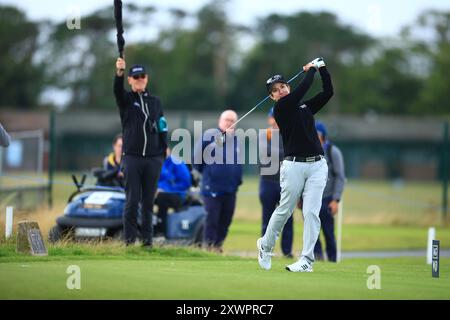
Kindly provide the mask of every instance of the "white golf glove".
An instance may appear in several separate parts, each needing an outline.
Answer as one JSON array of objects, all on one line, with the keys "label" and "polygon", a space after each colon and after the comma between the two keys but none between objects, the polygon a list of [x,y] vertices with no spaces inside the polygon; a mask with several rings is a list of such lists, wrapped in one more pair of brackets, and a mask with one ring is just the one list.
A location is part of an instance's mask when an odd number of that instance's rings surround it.
[{"label": "white golf glove", "polygon": [[318,57],[320,58],[317,58],[312,61],[311,62],[317,70],[321,67],[324,67],[326,65],[322,57]]}]

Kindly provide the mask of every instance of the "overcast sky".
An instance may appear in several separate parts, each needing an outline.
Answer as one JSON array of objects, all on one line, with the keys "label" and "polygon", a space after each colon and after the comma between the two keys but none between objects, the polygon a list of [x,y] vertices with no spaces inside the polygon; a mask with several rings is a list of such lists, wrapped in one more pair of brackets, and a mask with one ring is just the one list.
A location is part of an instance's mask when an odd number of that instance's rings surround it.
[{"label": "overcast sky", "polygon": [[[342,22],[350,24],[375,36],[383,36],[392,37],[397,35],[402,26],[413,23],[418,14],[426,9],[437,9],[450,11],[450,0],[336,0],[285,0],[281,1],[271,0],[229,0],[227,11],[231,20],[241,24],[250,25],[259,17],[263,17],[271,13],[288,14],[302,10],[315,11],[324,10],[334,12]],[[114,0],[0,0],[0,4],[8,4],[20,7],[27,13],[28,17],[34,20],[49,19],[56,21],[64,21],[72,8],[77,7],[82,16],[107,5],[112,4]],[[124,0],[123,2],[129,2],[139,4],[153,5],[164,8],[177,7],[193,13],[210,0]]]}]

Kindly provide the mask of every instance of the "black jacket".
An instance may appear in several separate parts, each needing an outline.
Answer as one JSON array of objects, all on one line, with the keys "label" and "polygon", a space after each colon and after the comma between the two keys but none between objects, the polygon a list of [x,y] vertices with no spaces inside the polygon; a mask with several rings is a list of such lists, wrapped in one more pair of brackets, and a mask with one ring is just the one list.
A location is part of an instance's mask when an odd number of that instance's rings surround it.
[{"label": "black jacket", "polygon": [[277,101],[274,107],[274,117],[279,127],[283,142],[285,156],[304,157],[310,157],[325,154],[320,143],[315,126],[315,122],[314,115],[330,100],[334,93],[330,75],[325,67],[320,67],[319,71],[322,81],[323,91],[308,100],[304,101],[303,98],[313,83],[316,68],[310,68],[302,82],[289,94]]},{"label": "black jacket", "polygon": [[119,108],[123,134],[123,154],[126,154],[145,157],[164,156],[167,145],[167,128],[162,129],[159,125],[163,114],[161,103],[159,98],[150,94],[147,90],[142,93],[132,92],[124,90],[124,76],[121,77],[115,76],[114,83],[114,93],[117,105]]}]

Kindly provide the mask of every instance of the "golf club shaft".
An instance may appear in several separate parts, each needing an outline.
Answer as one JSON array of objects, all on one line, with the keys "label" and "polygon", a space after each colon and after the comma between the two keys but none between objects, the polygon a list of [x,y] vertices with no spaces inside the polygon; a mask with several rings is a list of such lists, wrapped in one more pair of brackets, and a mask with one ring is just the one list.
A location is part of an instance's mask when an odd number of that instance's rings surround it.
[{"label": "golf club shaft", "polygon": [[[252,112],[262,104],[269,99],[270,95],[268,95],[262,100],[258,103],[249,111],[237,121],[229,127],[222,133],[225,134],[226,134],[226,132],[234,127],[242,120],[248,115]],[[289,83],[291,82],[299,76],[304,73],[304,70],[302,70],[286,82]]]}]

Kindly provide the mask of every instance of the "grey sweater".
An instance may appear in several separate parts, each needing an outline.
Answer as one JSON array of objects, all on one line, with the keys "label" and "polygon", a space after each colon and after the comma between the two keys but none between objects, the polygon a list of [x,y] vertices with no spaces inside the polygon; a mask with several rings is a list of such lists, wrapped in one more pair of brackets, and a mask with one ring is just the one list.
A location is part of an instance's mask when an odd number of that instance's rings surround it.
[{"label": "grey sweater", "polygon": [[9,135],[0,123],[0,146],[7,147],[9,146],[10,142],[10,137]]},{"label": "grey sweater", "polygon": [[325,189],[323,193],[323,198],[330,197],[334,200],[341,200],[345,184],[344,160],[341,152],[338,147],[332,144],[331,150],[332,164],[330,160],[330,156],[328,153],[328,148],[326,144],[324,144],[323,147],[328,166],[328,180]]}]

